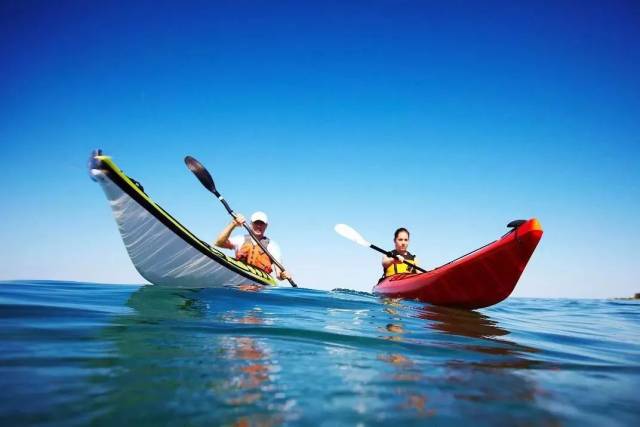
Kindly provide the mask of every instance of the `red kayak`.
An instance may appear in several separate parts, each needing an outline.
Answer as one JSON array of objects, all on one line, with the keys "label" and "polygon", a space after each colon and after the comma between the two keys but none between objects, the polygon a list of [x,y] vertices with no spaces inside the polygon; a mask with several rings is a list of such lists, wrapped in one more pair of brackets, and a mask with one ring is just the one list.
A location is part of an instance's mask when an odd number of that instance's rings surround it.
[{"label": "red kayak", "polygon": [[499,239],[472,252],[426,273],[414,274],[398,274],[381,280],[374,288],[374,292],[382,296],[393,298],[413,299],[436,305],[469,309],[483,308],[496,304],[509,296],[514,289],[523,271],[542,236],[543,231],[539,222],[535,219],[514,221],[508,226],[514,228]]}]

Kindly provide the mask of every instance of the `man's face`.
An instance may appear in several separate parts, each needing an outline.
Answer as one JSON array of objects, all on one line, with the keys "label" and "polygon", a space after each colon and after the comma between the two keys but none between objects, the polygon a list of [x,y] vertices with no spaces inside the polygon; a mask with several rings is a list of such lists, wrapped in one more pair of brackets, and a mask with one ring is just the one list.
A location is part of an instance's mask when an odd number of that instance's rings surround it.
[{"label": "man's face", "polygon": [[257,236],[259,237],[263,237],[266,229],[267,228],[267,224],[261,221],[256,221],[252,222],[252,229]]}]

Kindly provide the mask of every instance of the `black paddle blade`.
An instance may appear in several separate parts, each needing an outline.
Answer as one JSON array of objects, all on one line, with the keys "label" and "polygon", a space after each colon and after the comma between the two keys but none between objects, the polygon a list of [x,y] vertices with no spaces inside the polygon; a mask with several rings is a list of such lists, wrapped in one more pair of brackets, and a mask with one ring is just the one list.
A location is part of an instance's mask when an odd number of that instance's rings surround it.
[{"label": "black paddle blade", "polygon": [[199,161],[194,158],[190,156],[185,156],[184,162],[191,172],[195,175],[205,188],[214,193],[217,193],[213,179],[208,171]]}]

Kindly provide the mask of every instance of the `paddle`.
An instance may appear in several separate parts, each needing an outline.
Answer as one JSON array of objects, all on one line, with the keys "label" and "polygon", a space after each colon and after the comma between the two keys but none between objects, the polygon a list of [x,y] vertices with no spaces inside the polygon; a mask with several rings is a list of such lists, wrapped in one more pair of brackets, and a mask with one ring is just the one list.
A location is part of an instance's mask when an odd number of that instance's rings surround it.
[{"label": "paddle", "polygon": [[[351,227],[345,224],[338,224],[333,228],[338,234],[362,246],[368,247],[384,254],[389,257],[392,257],[389,251],[387,251],[377,246],[372,244],[363,238],[363,236]],[[404,263],[414,268],[419,271],[424,272],[428,272],[424,269],[409,263],[405,261]]]},{"label": "paddle", "polygon": [[[227,202],[217,190],[213,179],[208,171],[201,163],[191,156],[186,156],[184,160],[189,169],[198,179],[202,184],[202,185],[216,196],[224,206],[229,214],[234,218],[238,215],[234,212]],[[243,226],[258,245],[269,257],[276,266],[282,271],[286,271],[286,269],[269,253],[265,247],[259,240],[251,228],[246,223],[242,223]],[[292,287],[298,287],[296,283],[291,279],[287,279]]]}]

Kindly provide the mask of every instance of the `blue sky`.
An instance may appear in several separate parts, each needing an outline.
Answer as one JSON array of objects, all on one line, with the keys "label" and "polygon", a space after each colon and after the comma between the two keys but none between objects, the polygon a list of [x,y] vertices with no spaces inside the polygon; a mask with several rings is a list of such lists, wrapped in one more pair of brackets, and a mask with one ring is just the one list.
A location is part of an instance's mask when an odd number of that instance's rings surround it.
[{"label": "blue sky", "polygon": [[0,6],[0,165],[2,207],[0,279],[33,278],[122,283],[142,283],[127,256],[101,189],[87,177],[86,161],[92,148],[102,148],[130,175],[143,183],[149,195],[202,238],[210,241],[229,220],[222,206],[206,192],[181,163],[186,153],[197,157],[211,170],[222,193],[243,214],[262,209],[271,216],[270,235],[282,245],[285,263],[302,286],[323,289],[342,287],[369,291],[380,274],[379,255],[335,235],[333,224],[347,222],[379,246],[391,247],[393,229],[404,225],[412,231],[411,248],[427,267],[434,267],[500,236],[511,219],[539,217],[546,233],[513,295],[536,297],[594,297],[627,296],[640,291],[636,268],[640,236],[637,225],[640,199],[640,8],[636,2],[434,2],[420,1],[300,2],[233,1],[225,2],[58,2],[4,1]]}]

